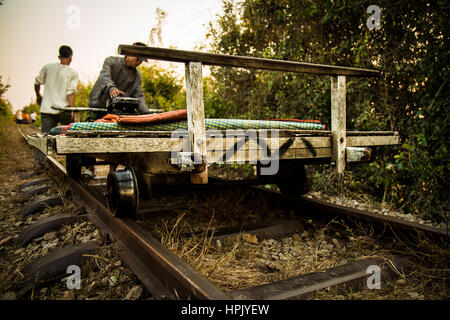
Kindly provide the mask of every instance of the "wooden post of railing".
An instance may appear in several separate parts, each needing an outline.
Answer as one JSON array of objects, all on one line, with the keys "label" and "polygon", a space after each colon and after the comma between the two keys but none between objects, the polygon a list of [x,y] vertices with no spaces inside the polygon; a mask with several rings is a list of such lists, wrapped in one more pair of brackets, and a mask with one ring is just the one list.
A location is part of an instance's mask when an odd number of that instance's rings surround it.
[{"label": "wooden post of railing", "polygon": [[338,173],[342,175],[344,173],[346,162],[345,154],[347,141],[346,136],[346,76],[331,76],[331,124],[332,146],[332,157],[336,164],[336,169]]},{"label": "wooden post of railing", "polygon": [[198,62],[187,62],[185,66],[186,96],[188,129],[191,146],[191,151],[194,153],[196,162],[200,161],[204,162],[204,166],[205,170],[201,172],[191,174],[191,182],[195,184],[204,184],[208,183],[207,157],[206,140],[206,136],[204,120],[205,119],[202,80],[202,63]]}]

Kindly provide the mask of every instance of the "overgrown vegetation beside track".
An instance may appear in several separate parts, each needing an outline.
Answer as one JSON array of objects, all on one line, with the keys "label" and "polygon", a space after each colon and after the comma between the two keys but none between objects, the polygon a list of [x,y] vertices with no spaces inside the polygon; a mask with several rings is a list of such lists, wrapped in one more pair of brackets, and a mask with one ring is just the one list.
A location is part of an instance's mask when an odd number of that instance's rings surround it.
[{"label": "overgrown vegetation beside track", "polygon": [[[374,3],[369,1],[287,0],[247,0],[241,1],[223,0],[223,13],[215,24],[210,25],[211,51],[218,53],[376,69],[381,71],[380,79],[349,78],[347,84],[347,129],[352,130],[399,130],[402,143],[401,148],[377,148],[376,159],[370,165],[349,165],[347,174],[353,178],[344,185],[352,190],[363,189],[382,201],[389,203],[405,212],[447,223],[449,218],[449,174],[448,139],[449,133],[448,108],[449,92],[448,88],[449,68],[446,40],[449,35],[447,1],[380,1],[376,4],[381,10],[381,28],[370,30],[366,24],[368,17],[367,8]],[[214,88],[220,100],[212,109],[223,117],[240,117],[257,119],[272,118],[316,118],[330,127],[330,81],[327,77],[225,68],[213,68]],[[331,178],[327,185],[336,184]]]},{"label": "overgrown vegetation beside track", "polygon": [[11,158],[11,154],[17,151],[17,144],[25,143],[18,133],[15,124],[13,120],[12,107],[8,100],[4,100],[4,95],[9,88],[9,84],[5,84],[2,82],[2,78],[0,75],[0,162],[7,161]]},{"label": "overgrown vegetation beside track", "polygon": [[0,74],[0,119],[7,119],[12,120],[13,117],[12,112],[12,107],[9,102],[5,100],[4,95],[7,91],[10,86],[10,85],[6,83],[6,84],[2,82],[2,77]]}]

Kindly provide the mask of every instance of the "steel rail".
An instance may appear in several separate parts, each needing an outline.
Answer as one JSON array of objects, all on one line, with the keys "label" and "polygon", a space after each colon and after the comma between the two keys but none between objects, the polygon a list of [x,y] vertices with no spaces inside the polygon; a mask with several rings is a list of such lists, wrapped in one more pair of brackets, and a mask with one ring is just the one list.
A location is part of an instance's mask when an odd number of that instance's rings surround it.
[{"label": "steel rail", "polygon": [[[353,217],[365,221],[373,223],[381,227],[388,225],[395,230],[411,233],[412,232],[422,232],[433,237],[440,238],[448,240],[450,235],[448,227],[446,230],[430,226],[404,220],[390,216],[386,216],[370,212],[344,206],[320,200],[308,198],[304,196],[295,197],[288,197],[283,195],[279,192],[259,186],[255,186],[257,179],[241,180],[233,180],[210,176],[210,180],[216,184],[221,181],[224,185],[246,187],[244,182],[248,182],[247,186],[258,192],[264,193],[266,197],[270,195],[277,201],[290,209],[295,208],[300,208],[304,211],[309,211],[314,212],[314,215],[320,215],[329,217],[332,216]],[[270,179],[266,181],[270,183]]]},{"label": "steel rail", "polygon": [[[114,240],[117,241],[122,250],[120,253],[122,257],[135,273],[140,280],[153,295],[156,299],[199,299],[225,300],[232,299],[216,287],[208,280],[204,278],[188,264],[162,245],[158,240],[147,233],[131,219],[121,219],[113,217],[107,208],[93,195],[93,191],[88,189],[78,181],[67,176],[65,168],[53,157],[47,156],[48,169],[53,173],[59,183],[71,189],[73,195],[79,198],[78,200],[88,208],[90,218],[97,227],[111,234]],[[169,292],[168,288],[173,288]]]},{"label": "steel rail", "polygon": [[404,220],[390,216],[386,216],[361,210],[338,205],[319,200],[306,198],[307,197],[300,197],[296,199],[288,199],[298,207],[301,207],[307,210],[311,210],[317,213],[328,215],[352,217],[376,224],[380,227],[383,227],[387,225],[396,231],[410,234],[413,233],[422,232],[427,235],[434,237],[448,240],[449,234],[449,229],[446,230]]},{"label": "steel rail", "polygon": [[[385,228],[387,224],[393,230],[401,232],[412,233],[422,232],[433,237],[448,240],[450,233],[448,227],[446,230],[430,226],[408,221],[390,216],[386,216],[375,213],[335,204],[320,200],[308,198],[304,196],[295,197],[288,197],[283,195],[279,192],[259,186],[254,186],[258,183],[257,179],[239,180],[233,180],[210,176],[210,180],[217,186],[221,182],[226,186],[231,186],[248,187],[258,192],[264,193],[266,197],[271,196],[279,203],[288,209],[297,208],[302,208],[302,213],[307,211],[314,212],[312,215],[316,216],[323,216],[330,217],[339,216],[348,218],[353,217],[360,220],[369,222],[374,224],[380,228]],[[270,178],[265,182],[271,183]],[[204,190],[207,186],[206,184],[203,188]]]}]

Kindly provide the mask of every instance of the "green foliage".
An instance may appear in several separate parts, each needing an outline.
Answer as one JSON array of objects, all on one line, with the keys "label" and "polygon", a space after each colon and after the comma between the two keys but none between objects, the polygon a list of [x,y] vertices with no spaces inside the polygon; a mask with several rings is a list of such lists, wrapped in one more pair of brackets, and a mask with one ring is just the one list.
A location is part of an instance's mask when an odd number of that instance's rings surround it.
[{"label": "green foliage", "polygon": [[[213,40],[211,49],[218,53],[243,55],[297,61],[377,69],[381,71],[381,78],[347,78],[347,128],[351,130],[394,130],[399,132],[403,144],[401,148],[378,148],[376,161],[368,165],[356,165],[348,167],[354,180],[352,187],[363,187],[378,197],[408,211],[412,211],[437,220],[446,220],[449,207],[448,148],[449,125],[447,108],[448,94],[448,50],[445,39],[449,36],[447,1],[440,0],[431,2],[403,0],[393,2],[385,0],[376,3],[381,9],[381,29],[370,30],[365,24],[369,15],[365,12],[371,1],[350,2],[342,0],[333,1],[323,0],[249,0],[236,2],[223,0],[223,13],[215,25],[210,25],[210,36]],[[212,74],[216,82],[214,89],[219,99],[220,115],[226,117],[267,118],[315,118],[330,126],[330,90],[328,77],[222,68],[214,68]]]},{"label": "green foliage", "polygon": [[77,107],[88,107],[89,95],[92,89],[93,84],[90,82],[86,83],[80,82],[77,85],[77,91],[75,97],[74,106]]},{"label": "green foliage", "polygon": [[217,81],[211,77],[203,77],[203,93],[205,113],[205,118],[226,118],[231,112],[235,111],[235,106],[232,101],[226,101],[222,96],[217,93],[218,90]]},{"label": "green foliage", "polygon": [[0,76],[0,99],[3,99],[3,95],[6,93],[10,86],[9,84],[3,84],[2,80],[2,76]]},{"label": "green foliage", "polygon": [[33,112],[37,112],[35,113],[39,114],[40,107],[37,103],[33,102],[28,105],[23,107],[22,110],[22,111],[27,113],[29,114]]},{"label": "green foliage", "polygon": [[9,84],[3,84],[2,80],[2,76],[0,76],[0,117],[10,120],[14,119],[13,118],[12,111],[12,107],[9,101],[5,100],[4,98],[4,94],[6,93],[10,86]]},{"label": "green foliage", "polygon": [[[89,95],[92,89],[93,84],[91,82],[85,83],[84,83],[80,81],[77,85],[77,91],[75,96],[74,107],[84,108],[88,108]],[[84,121],[86,119],[87,115],[87,111],[81,111],[80,114],[80,121]]]},{"label": "green foliage", "polygon": [[185,96],[181,80],[177,79],[173,71],[163,69],[157,65],[151,65],[143,67],[138,67],[142,75],[142,82],[144,94],[147,105],[150,109],[162,109],[166,111],[186,108],[186,103]]}]

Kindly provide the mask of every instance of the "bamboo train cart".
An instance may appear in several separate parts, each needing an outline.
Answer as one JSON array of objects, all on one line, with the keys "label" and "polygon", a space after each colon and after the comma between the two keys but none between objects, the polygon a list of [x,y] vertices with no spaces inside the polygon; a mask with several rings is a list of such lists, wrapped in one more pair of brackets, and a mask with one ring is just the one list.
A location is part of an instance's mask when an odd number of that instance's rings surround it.
[{"label": "bamboo train cart", "polygon": [[[257,165],[258,173],[255,184],[271,182],[278,185],[282,193],[293,196],[297,196],[308,192],[311,182],[311,176],[305,165],[318,162],[335,164],[337,172],[343,175],[346,163],[367,161],[371,155],[370,146],[399,145],[399,133],[388,131],[373,131],[367,132],[346,130],[346,77],[379,77],[379,71],[364,69],[239,56],[205,53],[161,48],[120,45],[118,49],[119,54],[181,63],[185,63],[185,75],[187,110],[187,123],[183,131],[171,131],[122,129],[85,131],[68,130],[65,135],[51,136],[28,136],[28,142],[47,154],[66,155],[66,169],[72,177],[79,177],[83,163],[83,155],[122,165],[125,169],[110,172],[107,179],[107,204],[115,216],[133,216],[139,207],[139,190],[143,196],[148,197],[160,187],[180,184],[212,186],[213,182],[208,182],[208,165],[215,163],[253,163]],[[247,130],[206,130],[204,109],[202,79],[202,65],[256,69],[330,76],[331,82],[331,130],[272,130],[267,128]],[[277,170],[270,170],[274,164]]]}]

